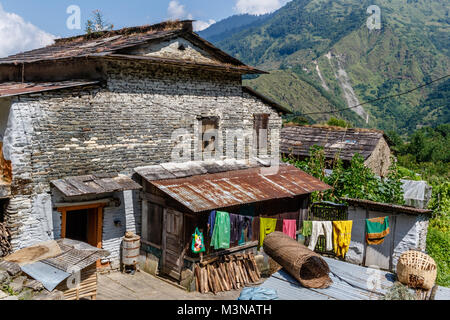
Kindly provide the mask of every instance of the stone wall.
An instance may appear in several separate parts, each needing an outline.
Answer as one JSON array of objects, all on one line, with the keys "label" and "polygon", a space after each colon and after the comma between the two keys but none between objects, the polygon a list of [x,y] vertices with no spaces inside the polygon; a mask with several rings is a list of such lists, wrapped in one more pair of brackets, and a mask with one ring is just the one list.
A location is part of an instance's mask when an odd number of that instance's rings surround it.
[{"label": "stone wall", "polygon": [[[275,133],[281,128],[281,119],[275,110],[256,99],[242,92],[240,75],[196,70],[143,65],[135,62],[107,62],[104,67],[107,72],[106,85],[102,86],[66,89],[25,95],[12,99],[4,141],[3,149],[6,160],[11,160],[13,173],[12,192],[13,196],[6,211],[6,222],[12,233],[12,245],[14,250],[60,236],[60,218],[54,210],[55,199],[50,186],[50,180],[95,173],[119,173],[131,175],[133,168],[172,161],[172,149],[178,143],[172,133],[178,129],[188,129],[191,141],[195,140],[195,129],[199,127],[198,117],[219,117],[219,130],[225,139],[228,129],[242,129],[244,133],[237,138],[251,140],[254,113],[270,113],[269,129]],[[111,250],[114,257],[118,257],[117,249],[125,230],[140,233],[140,217],[139,200],[136,193],[125,194],[120,208],[105,208],[103,233],[105,249]],[[119,229],[114,224],[114,219],[125,217],[125,221]],[[225,153],[227,143],[223,143]],[[278,146],[277,138],[274,147]]]}]

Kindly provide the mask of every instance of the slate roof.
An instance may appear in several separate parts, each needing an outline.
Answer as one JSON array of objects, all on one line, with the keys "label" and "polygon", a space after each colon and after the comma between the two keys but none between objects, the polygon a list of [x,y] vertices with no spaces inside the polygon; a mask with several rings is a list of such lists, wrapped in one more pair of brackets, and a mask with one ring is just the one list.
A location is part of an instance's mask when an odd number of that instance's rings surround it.
[{"label": "slate roof", "polygon": [[[200,37],[192,31],[192,20],[186,20],[184,21],[169,21],[154,25],[125,28],[119,30],[99,32],[69,38],[57,39],[54,44],[41,48],[3,58],[0,59],[0,64],[13,64],[30,63],[46,61],[53,61],[63,59],[88,58],[96,58],[139,59],[151,62],[171,63],[182,62],[187,65],[198,65],[227,68],[231,70],[238,70],[244,73],[266,73],[246,65],[213,45]],[[214,63],[197,63],[180,60],[169,59],[153,57],[142,57],[126,54],[128,49],[154,41],[160,41],[175,38],[180,36],[188,40],[197,45],[212,55],[218,61]]]},{"label": "slate roof", "polygon": [[310,148],[316,145],[324,147],[325,157],[332,160],[339,151],[340,158],[344,160],[351,160],[356,153],[361,154],[366,161],[369,158],[379,142],[383,138],[389,141],[382,131],[365,129],[347,129],[335,127],[317,126],[294,126],[282,128],[280,138],[280,149],[281,153],[306,157],[310,156]]},{"label": "slate roof", "polygon": [[109,175],[89,175],[73,177],[69,177],[62,179],[50,181],[52,184],[67,197],[86,195],[90,195],[108,193],[129,190],[136,190],[141,189],[141,186],[128,177],[123,175],[111,174]]}]

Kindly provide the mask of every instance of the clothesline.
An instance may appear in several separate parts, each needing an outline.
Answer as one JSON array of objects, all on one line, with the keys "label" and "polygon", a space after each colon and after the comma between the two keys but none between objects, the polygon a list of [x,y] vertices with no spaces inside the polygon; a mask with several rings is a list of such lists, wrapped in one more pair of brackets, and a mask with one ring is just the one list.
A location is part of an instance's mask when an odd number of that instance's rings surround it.
[{"label": "clothesline", "polygon": [[[247,217],[252,218],[263,218],[274,219],[278,221],[289,220],[295,220],[297,219],[287,218],[274,218],[263,216],[248,216],[236,214],[235,215]],[[366,219],[355,219],[337,220],[311,220],[305,219],[301,221],[365,221],[368,219],[364,218]],[[380,218],[386,218],[384,217],[392,218],[390,217],[395,217],[398,215],[390,215],[388,216],[380,216]],[[373,218],[368,218],[371,219]]]}]

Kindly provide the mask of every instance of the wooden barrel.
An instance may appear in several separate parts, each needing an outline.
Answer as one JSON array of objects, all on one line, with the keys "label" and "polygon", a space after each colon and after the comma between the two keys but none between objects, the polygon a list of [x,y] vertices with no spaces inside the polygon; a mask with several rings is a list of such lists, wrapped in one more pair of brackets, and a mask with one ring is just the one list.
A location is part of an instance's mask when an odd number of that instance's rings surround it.
[{"label": "wooden barrel", "polygon": [[135,265],[138,263],[138,259],[140,254],[140,236],[135,235],[133,234],[134,235],[129,235],[124,237],[123,239],[122,252],[122,256],[123,264],[131,266],[131,265]]}]

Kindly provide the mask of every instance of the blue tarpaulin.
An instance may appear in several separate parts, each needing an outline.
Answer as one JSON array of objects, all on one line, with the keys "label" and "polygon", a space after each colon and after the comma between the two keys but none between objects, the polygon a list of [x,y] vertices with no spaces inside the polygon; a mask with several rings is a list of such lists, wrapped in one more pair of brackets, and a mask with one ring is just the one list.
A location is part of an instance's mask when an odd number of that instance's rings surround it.
[{"label": "blue tarpaulin", "polygon": [[278,298],[278,294],[275,290],[258,287],[254,287],[252,288],[244,288],[241,293],[240,298],[239,296],[238,300],[275,300]]}]

